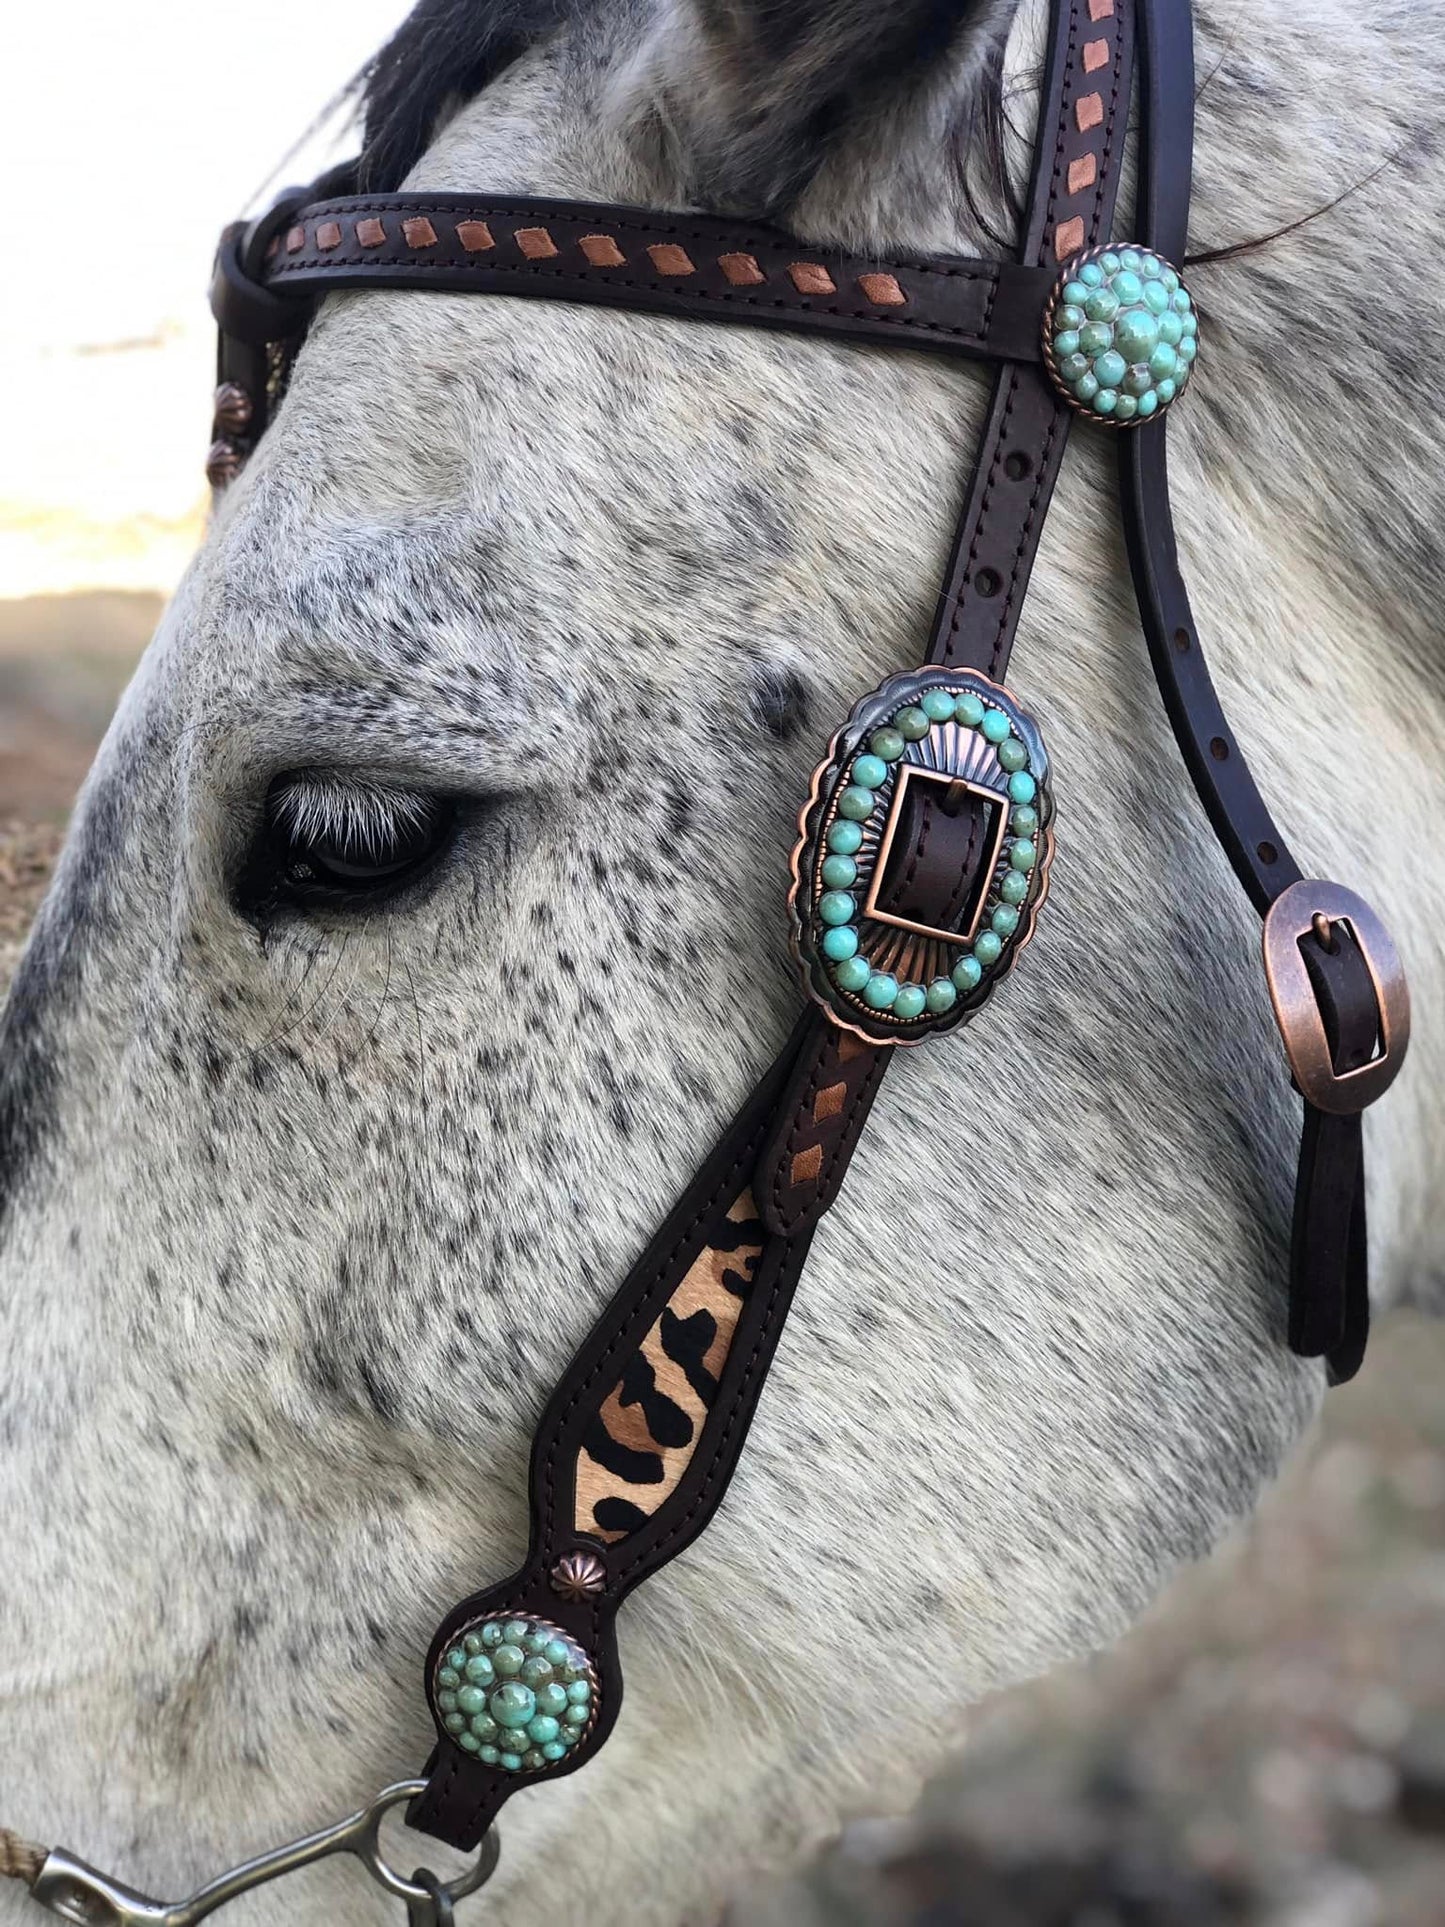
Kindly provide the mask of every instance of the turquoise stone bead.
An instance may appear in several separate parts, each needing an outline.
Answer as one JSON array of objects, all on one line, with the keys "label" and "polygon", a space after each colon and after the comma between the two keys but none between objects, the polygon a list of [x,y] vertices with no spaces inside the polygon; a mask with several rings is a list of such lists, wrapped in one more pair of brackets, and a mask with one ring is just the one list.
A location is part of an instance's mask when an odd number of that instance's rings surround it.
[{"label": "turquoise stone bead", "polygon": [[554,1762],[566,1756],[567,1749],[559,1740],[544,1744],[541,1750],[545,1761]]},{"label": "turquoise stone bead", "polygon": [[980,965],[988,967],[997,962],[1002,952],[1002,942],[999,936],[991,930],[984,930],[975,940],[973,947],[975,958]]},{"label": "turquoise stone bead", "polygon": [[496,1746],[488,1744],[481,1746],[478,1750],[478,1757],[482,1763],[491,1766],[497,1766],[500,1762],[500,1753]]},{"label": "turquoise stone bead", "polygon": [[1053,345],[1055,355],[1060,359],[1078,353],[1080,349],[1079,331],[1075,329],[1063,329],[1054,336]]},{"label": "turquoise stone bead", "polygon": [[850,925],[831,927],[824,934],[821,946],[824,955],[831,961],[840,963],[854,956],[858,948],[858,931]]},{"label": "turquoise stone bead", "polygon": [[1163,316],[1160,321],[1159,335],[1161,343],[1168,345],[1176,345],[1183,337],[1184,330],[1182,318],[1171,313]]},{"label": "turquoise stone bead", "polygon": [[467,1720],[460,1712],[450,1711],[445,1714],[443,1725],[446,1731],[455,1734],[467,1729]]},{"label": "turquoise stone bead", "polygon": [[462,1684],[462,1674],[455,1668],[450,1665],[446,1665],[438,1672],[437,1683],[440,1688],[453,1690]]},{"label": "turquoise stone bead", "polygon": [[457,1697],[457,1705],[459,1710],[468,1715],[484,1712],[487,1706],[487,1694],[480,1686],[468,1685],[459,1690]]},{"label": "turquoise stone bead", "polygon": [[1078,378],[1072,385],[1073,392],[1080,402],[1089,403],[1097,393],[1100,385],[1097,378],[1090,370]]},{"label": "turquoise stone bead", "polygon": [[987,741],[995,745],[1000,744],[1007,739],[1011,732],[1011,724],[1007,715],[1001,709],[991,708],[986,711],[980,726],[981,732]]},{"label": "turquoise stone bead", "polygon": [[1093,371],[1103,388],[1117,388],[1126,376],[1128,364],[1123,355],[1111,348],[1108,352],[1098,355],[1093,364]]},{"label": "turquoise stone bead", "polygon": [[872,1009],[883,1011],[891,1010],[899,991],[897,979],[890,973],[876,971],[871,973],[863,989],[863,1000]]},{"label": "turquoise stone bead", "polygon": [[1004,769],[1011,772],[1022,769],[1028,761],[1027,751],[1023,743],[1013,736],[999,744],[998,749],[999,762]]},{"label": "turquoise stone bead", "polygon": [[1179,287],[1180,281],[1177,271],[1166,265],[1163,270],[1161,277],[1165,286],[1171,293]]},{"label": "turquoise stone bead", "polygon": [[465,1635],[462,1642],[463,1656],[458,1658],[455,1653],[449,1656],[449,1662],[458,1667],[463,1666],[465,1657],[483,1651],[485,1644],[497,1642],[488,1642],[481,1633],[472,1632]]},{"label": "turquoise stone bead", "polygon": [[485,1742],[498,1739],[500,1732],[497,1722],[486,1712],[473,1716],[468,1723],[468,1728],[480,1740]]},{"label": "turquoise stone bead", "polygon": [[985,713],[985,706],[978,696],[969,691],[959,695],[955,704],[955,714],[959,723],[967,727],[977,727],[982,723]]},{"label": "turquoise stone bead", "polygon": [[584,1726],[590,1718],[590,1708],[584,1704],[574,1704],[568,1708],[567,1712],[563,1717],[565,1724],[574,1727]]},{"label": "turquoise stone bead", "polygon": [[1019,771],[1010,776],[1007,787],[1008,794],[1012,802],[1019,804],[1028,804],[1034,801],[1037,791],[1037,785],[1032,775],[1027,771]]},{"label": "turquoise stone bead", "polygon": [[546,1763],[545,1754],[538,1748],[531,1748],[523,1757],[523,1767],[528,1770],[540,1770]]},{"label": "turquoise stone bead", "polygon": [[469,1657],[465,1670],[467,1678],[471,1682],[485,1685],[491,1683],[496,1673],[492,1660],[482,1653]]},{"label": "turquoise stone bead", "polygon": [[1174,398],[1177,391],[1176,382],[1173,378],[1167,378],[1159,383],[1156,391],[1160,406],[1165,405]]},{"label": "turquoise stone bead", "polygon": [[542,1650],[537,1651],[523,1667],[521,1677],[524,1683],[535,1691],[541,1686],[549,1682],[553,1676],[553,1667],[544,1655],[546,1642],[544,1637],[541,1643]]},{"label": "turquoise stone bead", "polygon": [[1021,837],[1014,840],[1009,851],[1009,864],[1015,871],[1026,872],[1032,869],[1037,859],[1036,844],[1030,839]]},{"label": "turquoise stone bead", "polygon": [[999,884],[1000,895],[1004,903],[1010,905],[1019,905],[1026,899],[1030,885],[1028,874],[1009,869],[1002,877]]},{"label": "turquoise stone bead", "polygon": [[[1080,328],[1088,318],[1085,306],[1061,300],[1054,310],[1054,325],[1056,329],[1063,331]],[[1081,290],[1086,300],[1088,290]]]},{"label": "turquoise stone bead", "polygon": [[536,1712],[535,1697],[531,1690],[518,1680],[512,1680],[498,1687],[491,1697],[488,1710],[499,1726],[512,1730],[524,1728]]},{"label": "turquoise stone bead", "polygon": [[888,767],[882,759],[870,753],[864,753],[855,759],[851,773],[853,783],[871,791],[879,789],[887,781]]},{"label": "turquoise stone bead", "polygon": [[1107,250],[1099,258],[1099,264],[1105,276],[1111,276],[1117,273],[1123,264],[1116,250]]},{"label": "turquoise stone bead", "polygon": [[843,790],[839,798],[838,812],[843,819],[861,823],[871,816],[876,800],[874,791],[851,784]]},{"label": "turquoise stone bead", "polygon": [[591,1697],[591,1686],[589,1681],[584,1679],[573,1682],[568,1688],[568,1696],[570,1703],[587,1705]]},{"label": "turquoise stone bead", "polygon": [[952,980],[957,989],[965,994],[978,986],[982,976],[982,966],[976,957],[969,955],[960,959],[951,972]]},{"label": "turquoise stone bead", "polygon": [[900,987],[893,1005],[894,1014],[902,1021],[913,1021],[924,1013],[927,1006],[927,993],[921,985],[906,984]]},{"label": "turquoise stone bead", "polygon": [[527,1654],[520,1645],[509,1641],[495,1648],[492,1658],[496,1673],[504,1678],[511,1678],[519,1676]]},{"label": "turquoise stone bead", "polygon": [[905,739],[895,727],[885,726],[873,732],[870,738],[870,749],[887,763],[896,762],[903,754],[905,746]]},{"label": "turquoise stone bead", "polygon": [[852,857],[833,854],[825,857],[821,869],[822,882],[830,889],[848,890],[856,882],[858,866]]},{"label": "turquoise stone bead", "polygon": [[528,1736],[540,1746],[555,1741],[560,1731],[560,1724],[557,1718],[539,1713],[529,1721],[527,1727]]},{"label": "turquoise stone bead", "polygon": [[544,1650],[547,1640],[547,1636],[545,1632],[539,1629],[535,1629],[526,1635],[523,1643],[526,1650],[533,1655],[540,1656]]},{"label": "turquoise stone bead", "polygon": [[1132,419],[1137,412],[1138,406],[1138,398],[1131,394],[1122,394],[1118,397],[1114,412],[1116,420],[1124,422]]},{"label": "turquoise stone bead", "polygon": [[1178,364],[1178,354],[1175,348],[1166,343],[1161,342],[1153,350],[1148,361],[1148,373],[1156,380],[1161,380],[1174,374]]},{"label": "turquoise stone bead", "polygon": [[481,1744],[473,1734],[468,1731],[463,1731],[456,1736],[457,1744],[466,1751],[473,1753],[479,1752]]},{"label": "turquoise stone bead", "polygon": [[906,741],[919,741],[928,735],[931,726],[929,717],[920,706],[910,705],[899,710],[894,718],[894,725]]},{"label": "turquoise stone bead", "polygon": [[455,1712],[458,1708],[458,1699],[456,1690],[446,1689],[440,1689],[436,1695],[438,1708],[444,1712]]},{"label": "turquoise stone bead", "polygon": [[494,1647],[503,1642],[503,1631],[501,1625],[496,1622],[489,1622],[481,1628],[480,1638],[486,1647]]},{"label": "turquoise stone bead", "polygon": [[1189,311],[1192,305],[1191,297],[1186,289],[1181,285],[1172,295],[1171,304],[1176,312],[1185,313]]},{"label": "turquoise stone bead", "polygon": [[834,980],[843,991],[854,993],[863,990],[871,975],[871,966],[863,956],[855,955],[836,964],[832,973]]},{"label": "turquoise stone bead", "polygon": [[1098,261],[1093,261],[1083,264],[1078,273],[1078,280],[1091,288],[1101,285],[1104,279],[1104,270]]},{"label": "turquoise stone bead", "polygon": [[932,722],[946,722],[952,719],[954,712],[954,698],[951,692],[942,688],[933,688],[924,692],[920,699],[920,706]]},{"label": "turquoise stone bead", "polygon": [[1144,263],[1144,258],[1137,248],[1126,247],[1119,250],[1119,259],[1123,268],[1130,271],[1138,271]]},{"label": "turquoise stone bead", "polygon": [[1113,328],[1107,324],[1091,324],[1080,331],[1079,348],[1080,352],[1091,358],[1102,354],[1112,349],[1113,337]]},{"label": "turquoise stone bead", "polygon": [[1084,305],[1088,322],[1110,324],[1120,312],[1120,299],[1113,289],[1106,286],[1091,291]]},{"label": "turquoise stone bead", "polygon": [[524,1763],[523,1756],[513,1751],[504,1750],[499,1753],[497,1763],[502,1769],[511,1772],[521,1772]]},{"label": "turquoise stone bead", "polygon": [[1095,396],[1092,405],[1095,412],[1103,416],[1111,416],[1117,407],[1118,393],[1117,389],[1101,387]]},{"label": "turquoise stone bead", "polygon": [[1083,379],[1091,370],[1092,365],[1088,356],[1081,352],[1064,357],[1059,364],[1060,375],[1067,385]]},{"label": "turquoise stone bead", "polygon": [[527,1638],[530,1631],[530,1625],[527,1620],[518,1618],[507,1622],[504,1629],[504,1635],[506,1642],[516,1645],[522,1644]]},{"label": "turquoise stone bead", "polygon": [[1063,302],[1077,308],[1082,308],[1088,297],[1091,285],[1078,279],[1065,282],[1061,291],[1061,298]]},{"label": "turquoise stone bead", "polygon": [[957,990],[950,978],[940,977],[933,980],[928,987],[926,995],[927,1008],[931,1014],[941,1014],[951,1009],[957,1000]]},{"label": "turquoise stone bead", "polygon": [[1161,404],[1161,397],[1157,391],[1153,390],[1139,397],[1138,407],[1140,416],[1149,416],[1155,413]]},{"label": "turquoise stone bead", "polygon": [[1006,903],[1001,903],[992,913],[990,921],[992,931],[1001,937],[1011,936],[1017,929],[1020,919],[1020,909]]},{"label": "turquoise stone bead", "polygon": [[1123,388],[1125,394],[1136,400],[1146,393],[1151,391],[1153,386],[1153,378],[1148,365],[1138,364],[1129,369],[1124,379]]},{"label": "turquoise stone bead", "polygon": [[1143,284],[1138,274],[1126,265],[1121,272],[1116,273],[1112,279],[1111,286],[1121,305],[1126,308],[1140,301],[1143,293]]},{"label": "turquoise stone bead", "polygon": [[1194,338],[1197,334],[1198,323],[1196,313],[1186,313],[1182,318],[1182,335],[1186,338]]},{"label": "turquoise stone bead", "polygon": [[1143,291],[1143,299],[1150,312],[1160,318],[1169,308],[1169,292],[1160,280],[1150,280],[1145,283]]},{"label": "turquoise stone bead", "polygon": [[1018,835],[1034,836],[1038,827],[1038,813],[1030,804],[1020,803],[1010,811],[1009,828]]},{"label": "turquoise stone bead", "polygon": [[1178,345],[1176,352],[1178,361],[1186,366],[1194,361],[1197,351],[1195,340],[1189,336],[1185,336]]},{"label": "turquoise stone bead", "polygon": [[547,1641],[545,1648],[545,1657],[554,1667],[565,1664],[569,1660],[570,1652],[567,1642],[561,1639],[554,1638]]},{"label": "turquoise stone bead", "polygon": [[[831,890],[823,893],[818,902],[818,915],[824,925],[842,925],[850,923],[856,914],[856,899],[845,891]],[[498,1650],[497,1658],[498,1672],[519,1673],[523,1656],[519,1650],[505,1647]],[[514,1651],[517,1655],[517,1664],[504,1666],[501,1662],[502,1654]]]},{"label": "turquoise stone bead", "polygon": [[830,827],[827,838],[827,847],[832,852],[845,855],[854,855],[863,842],[863,832],[860,821],[837,820]]},{"label": "turquoise stone bead", "polygon": [[566,1688],[556,1680],[539,1688],[536,1693],[536,1700],[539,1713],[559,1718],[569,1704]]}]

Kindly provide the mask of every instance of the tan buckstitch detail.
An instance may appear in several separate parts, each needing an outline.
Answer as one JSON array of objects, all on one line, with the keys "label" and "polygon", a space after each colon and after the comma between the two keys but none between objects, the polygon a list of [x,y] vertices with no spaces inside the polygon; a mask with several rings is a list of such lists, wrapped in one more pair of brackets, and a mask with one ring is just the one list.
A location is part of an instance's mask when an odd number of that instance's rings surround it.
[{"label": "tan buckstitch detail", "polygon": [[1082,250],[1085,238],[1085,224],[1082,217],[1074,217],[1058,225],[1055,236],[1055,258],[1061,262],[1070,258]]},{"label": "tan buckstitch detail", "polygon": [[357,221],[355,233],[358,244],[365,249],[385,244],[386,236],[384,225],[379,219],[368,218]]},{"label": "tan buckstitch detail", "polygon": [[794,1156],[791,1166],[791,1183],[794,1188],[815,1183],[822,1166],[823,1154],[821,1144],[815,1142]]},{"label": "tan buckstitch detail", "polygon": [[297,225],[290,228],[287,234],[285,245],[287,251],[292,253],[300,251],[305,245],[306,239],[306,231],[304,226]]},{"label": "tan buckstitch detail", "polygon": [[595,267],[614,267],[626,264],[626,257],[611,235],[593,234],[581,237],[578,244],[589,264]]},{"label": "tan buckstitch detail", "polygon": [[823,295],[836,293],[836,284],[826,268],[821,263],[803,262],[790,263],[787,271],[799,293],[807,295]]},{"label": "tan buckstitch detail", "polygon": [[899,306],[907,304],[907,297],[894,275],[881,272],[870,272],[858,276],[858,284],[868,301],[880,306]]},{"label": "tan buckstitch detail", "polygon": [[695,265],[684,248],[674,243],[654,243],[646,249],[658,274],[669,276],[689,276],[696,272]]},{"label": "tan buckstitch detail", "polygon": [[456,232],[458,243],[469,253],[489,251],[494,248],[495,242],[490,228],[485,221],[468,220],[457,223]]},{"label": "tan buckstitch detail", "polygon": [[1115,10],[1114,0],[1088,0],[1088,8],[1090,19],[1095,23],[1114,16]]},{"label": "tan buckstitch detail", "polygon": [[529,260],[550,258],[557,255],[559,251],[546,227],[529,227],[514,230],[514,239],[521,253]]},{"label": "tan buckstitch detail", "polygon": [[819,1093],[813,1107],[813,1119],[816,1124],[839,1114],[842,1110],[847,1094],[847,1086],[845,1082],[840,1082],[826,1088]]},{"label": "tan buckstitch detail", "polygon": [[1093,73],[1108,63],[1111,57],[1108,39],[1099,38],[1085,43],[1082,50],[1082,62],[1085,73]]},{"label": "tan buckstitch detail", "polygon": [[1104,107],[1102,97],[1095,92],[1079,97],[1076,103],[1075,114],[1077,127],[1080,133],[1088,132],[1101,125],[1104,119]]},{"label": "tan buckstitch detail", "polygon": [[837,1054],[840,1062],[845,1064],[854,1060],[872,1049],[871,1045],[851,1031],[840,1031],[836,1039]]},{"label": "tan buckstitch detail", "polygon": [[418,249],[436,245],[438,237],[432,223],[426,217],[413,217],[404,220],[402,224],[404,238],[408,247]]},{"label": "tan buckstitch detail", "polygon": [[1076,195],[1095,184],[1097,177],[1097,161],[1093,153],[1089,153],[1070,162],[1068,173],[1068,191],[1071,196]]},{"label": "tan buckstitch detail", "polygon": [[339,223],[332,221],[327,221],[318,225],[315,236],[315,247],[321,251],[331,251],[341,244],[342,232]]},{"label": "tan buckstitch detail", "polygon": [[754,256],[746,253],[732,252],[718,256],[718,263],[729,283],[734,286],[746,286],[761,285],[767,280]]}]

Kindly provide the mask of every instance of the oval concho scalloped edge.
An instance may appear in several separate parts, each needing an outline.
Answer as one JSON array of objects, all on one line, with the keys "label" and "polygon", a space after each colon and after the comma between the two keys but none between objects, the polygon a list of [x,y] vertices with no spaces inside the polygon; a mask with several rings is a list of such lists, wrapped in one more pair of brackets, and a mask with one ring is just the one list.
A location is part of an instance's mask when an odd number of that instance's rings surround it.
[{"label": "oval concho scalloped edge", "polygon": [[[857,704],[813,776],[792,858],[791,939],[807,993],[836,1023],[872,1043],[915,1043],[966,1020],[983,1004],[1030,939],[1047,892],[1054,845],[1048,759],[1037,725],[1006,688],[973,671],[929,667],[895,676]],[[889,858],[905,785],[920,781],[957,785],[985,800],[993,847],[986,859],[986,881],[956,929],[938,929],[890,915],[875,901]]]}]

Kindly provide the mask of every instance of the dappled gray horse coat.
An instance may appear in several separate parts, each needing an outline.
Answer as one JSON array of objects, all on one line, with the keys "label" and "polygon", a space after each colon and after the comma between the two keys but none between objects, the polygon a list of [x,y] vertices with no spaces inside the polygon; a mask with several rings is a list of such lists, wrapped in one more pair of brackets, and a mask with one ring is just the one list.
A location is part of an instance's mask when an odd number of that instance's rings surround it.
[{"label": "dappled gray horse coat", "polygon": [[[548,1385],[672,1198],[678,1112],[705,1145],[779,1044],[796,1003],[780,897],[794,814],[823,734],[856,693],[916,659],[986,384],[977,369],[579,308],[376,293],[330,301],[300,358],[291,395],[193,567],[105,743],[10,1003],[4,1053],[3,1414],[5,1818],[165,1890],[358,1800],[426,1751],[418,1662],[439,1607],[522,1552],[525,1443]],[[1243,905],[1196,821],[1138,643],[1101,451],[1079,435],[1046,536],[1014,682],[1053,744],[1062,835],[1048,932],[973,1029],[897,1066],[847,1190],[821,1231],[741,1472],[740,1502],[623,1619],[629,1710],[594,1766],[510,1810],[489,1916],[508,1925],[709,1918],[744,1867],[783,1860],[850,1810],[906,1802],[981,1692],[1114,1637],[1174,1570],[1244,1514],[1314,1410],[1322,1376],[1281,1344],[1293,1114]],[[1420,236],[1445,212],[1445,182],[1414,79],[1445,59],[1439,19],[1277,3],[1250,15],[1202,9],[1196,247],[1232,243],[1316,210],[1389,158],[1391,168],[1319,221],[1193,274],[1213,324],[1209,372],[1175,422],[1177,512],[1227,707],[1302,859],[1370,894],[1400,941],[1421,1013],[1413,1065],[1370,1129],[1375,1284],[1386,1300],[1439,1292],[1440,850],[1420,828],[1445,801],[1445,676],[1435,629],[1442,417],[1432,357],[1445,274],[1397,228],[1403,174]],[[982,170],[961,179],[1001,88],[1015,173],[1030,138],[1041,8],[820,0],[784,24],[762,6],[600,4],[467,22],[514,53],[476,96],[447,98],[411,185],[771,210],[802,235],[883,249],[985,248],[1006,215]],[[339,768],[404,794],[470,798],[456,852],[404,911],[368,919],[238,913],[238,895],[274,779],[324,815]],[[391,1919],[339,1866],[251,1904],[254,1922]],[[905,1691],[870,1667],[876,1635],[903,1619],[937,1657]],[[1320,320],[1303,346],[1285,325],[1303,278]]]}]

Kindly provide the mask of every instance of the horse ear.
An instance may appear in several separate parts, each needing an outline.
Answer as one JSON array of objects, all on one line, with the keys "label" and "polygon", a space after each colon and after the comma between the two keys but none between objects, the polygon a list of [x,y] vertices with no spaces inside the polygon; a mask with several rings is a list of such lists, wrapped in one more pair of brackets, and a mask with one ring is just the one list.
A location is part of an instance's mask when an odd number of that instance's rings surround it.
[{"label": "horse ear", "polygon": [[968,32],[978,30],[999,41],[1017,0],[746,0],[679,0],[679,21],[686,31],[671,37],[674,67],[681,51],[685,70],[667,75],[669,118],[684,144],[689,189],[704,203],[782,217],[832,151],[843,128],[851,130],[939,68]]},{"label": "horse ear", "polygon": [[513,61],[584,6],[589,0],[421,0],[364,72],[365,138],[359,181],[364,192],[394,191],[429,145],[442,112],[450,103],[470,98]]}]

